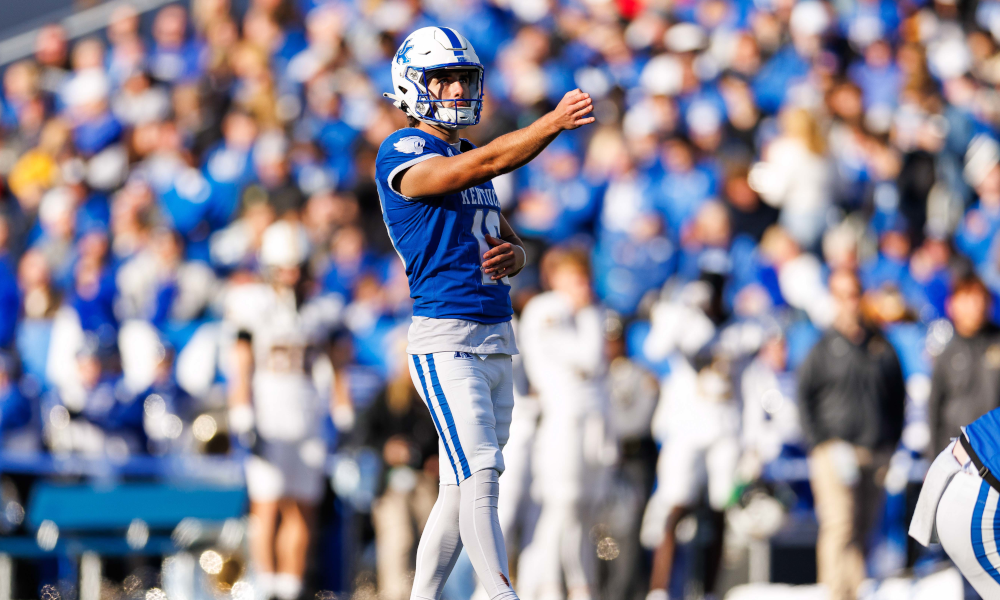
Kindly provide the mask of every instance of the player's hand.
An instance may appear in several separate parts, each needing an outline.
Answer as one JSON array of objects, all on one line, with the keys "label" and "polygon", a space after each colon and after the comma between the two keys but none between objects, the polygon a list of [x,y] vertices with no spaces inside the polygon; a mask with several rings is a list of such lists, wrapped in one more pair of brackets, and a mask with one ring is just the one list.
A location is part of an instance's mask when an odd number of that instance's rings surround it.
[{"label": "player's hand", "polygon": [[518,255],[513,244],[486,234],[485,239],[491,248],[483,256],[482,268],[484,273],[491,275],[491,279],[498,280],[516,273],[523,265],[518,265]]},{"label": "player's hand", "polygon": [[589,116],[593,109],[593,102],[589,94],[577,89],[566,93],[551,114],[555,121],[556,126],[561,130],[572,130],[595,121],[595,117]]}]

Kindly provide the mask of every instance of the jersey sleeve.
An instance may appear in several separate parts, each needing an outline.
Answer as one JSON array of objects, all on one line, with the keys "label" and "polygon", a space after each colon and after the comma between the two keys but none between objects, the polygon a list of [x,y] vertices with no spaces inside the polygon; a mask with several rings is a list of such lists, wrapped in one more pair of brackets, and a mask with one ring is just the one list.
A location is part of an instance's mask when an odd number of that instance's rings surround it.
[{"label": "jersey sleeve", "polygon": [[381,145],[376,161],[376,177],[383,188],[389,190],[403,198],[411,200],[417,199],[405,196],[395,187],[395,178],[401,173],[407,169],[426,160],[442,155],[435,150],[427,138],[429,135],[412,128],[398,131],[389,136]]}]

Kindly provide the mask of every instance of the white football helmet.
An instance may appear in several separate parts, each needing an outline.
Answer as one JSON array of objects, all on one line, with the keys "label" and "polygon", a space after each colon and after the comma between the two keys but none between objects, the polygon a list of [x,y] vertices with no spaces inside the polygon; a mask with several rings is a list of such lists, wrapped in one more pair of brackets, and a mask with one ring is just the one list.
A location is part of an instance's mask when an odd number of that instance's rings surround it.
[{"label": "white football helmet", "polygon": [[[471,43],[463,36],[451,28],[443,27],[425,27],[412,32],[399,48],[392,61],[392,79],[394,91],[383,95],[394,100],[394,105],[420,121],[436,124],[451,129],[460,129],[479,123],[482,103],[484,69]],[[428,72],[443,69],[472,70],[477,73],[470,82],[470,97],[457,99],[432,99],[427,90]],[[445,102],[454,102],[454,107],[444,107]],[[458,106],[458,101],[464,101],[469,106]]]},{"label": "white football helmet", "polygon": [[263,234],[259,254],[260,263],[265,267],[274,268],[290,268],[299,266],[307,260],[309,255],[309,240],[304,227],[300,224],[287,221],[278,221],[267,227]]}]

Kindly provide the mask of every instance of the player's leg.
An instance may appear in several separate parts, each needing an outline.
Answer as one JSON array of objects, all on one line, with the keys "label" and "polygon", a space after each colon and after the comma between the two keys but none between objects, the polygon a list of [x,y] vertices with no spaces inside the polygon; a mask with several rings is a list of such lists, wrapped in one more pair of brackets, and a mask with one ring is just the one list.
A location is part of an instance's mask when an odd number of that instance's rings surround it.
[{"label": "player's leg", "polygon": [[[531,532],[527,530],[530,524],[519,518],[523,508],[529,503],[528,493],[531,482],[531,459],[540,408],[536,398],[530,397],[518,396],[511,411],[511,418],[507,442],[503,443],[502,432],[498,432],[498,442],[503,453],[505,469],[500,478],[500,484],[498,504],[498,518],[506,547],[509,551],[512,546],[518,522],[522,521],[521,542],[525,543]],[[496,412],[506,411],[507,393],[505,382],[501,380],[492,392]],[[488,596],[481,584],[478,584],[471,600],[485,600]],[[503,421],[503,415],[499,415],[498,421]]]},{"label": "player's leg", "polygon": [[249,511],[250,523],[248,539],[249,552],[256,574],[256,583],[262,597],[267,598],[272,597],[275,577],[275,544],[279,512],[279,499],[285,492],[285,481],[283,473],[273,460],[271,444],[263,443],[259,455],[250,455],[245,464],[246,483],[250,502]]},{"label": "player's leg", "polygon": [[461,495],[460,530],[463,541],[478,578],[491,600],[516,600],[517,596],[511,587],[507,562],[506,550],[497,515],[497,502],[499,494],[499,473],[493,469],[484,469],[474,473],[460,484]]},{"label": "player's leg", "polygon": [[699,440],[676,437],[668,441],[663,449],[662,463],[658,467],[658,483],[657,494],[661,495],[659,502],[668,507],[667,516],[663,532],[663,536],[654,553],[653,564],[650,580],[650,598],[666,598],[670,585],[676,547],[676,529],[683,518],[688,515],[697,501],[706,480],[705,451],[699,445]]},{"label": "player's leg", "polygon": [[856,544],[857,499],[856,494],[857,481],[844,481],[844,461],[854,456],[855,449],[840,440],[831,440],[817,445],[809,455],[810,481],[815,501],[815,508],[819,526],[817,545],[817,573],[819,583],[829,586],[832,600],[855,598],[857,587],[865,573],[863,549]]},{"label": "player's leg", "polygon": [[372,505],[371,514],[375,535],[376,566],[379,595],[386,600],[404,600],[409,597],[412,587],[409,582],[410,558],[414,542],[411,519],[406,497],[407,491],[395,490],[390,487]]},{"label": "player's leg", "polygon": [[459,532],[460,492],[459,485],[442,483],[435,503],[420,538],[417,550],[415,575],[411,593],[411,600],[439,600],[445,584],[458,558],[463,547]]},{"label": "player's leg", "polygon": [[712,520],[713,536],[708,550],[705,568],[704,589],[706,594],[714,594],[723,551],[725,527],[724,511],[732,496],[735,485],[735,474],[740,452],[739,443],[735,436],[723,435],[706,452],[705,463],[707,474],[709,504],[712,511]]},{"label": "player's leg", "polygon": [[943,548],[961,572],[983,598],[1000,598],[1000,554],[997,549],[996,527],[1000,527],[997,505],[1000,495],[977,475],[959,471],[948,485],[939,502],[936,515],[936,528]]},{"label": "player's leg", "polygon": [[417,550],[414,578],[410,600],[439,600],[445,584],[463,548],[459,530],[460,492],[458,485],[458,467],[455,462],[453,446],[446,441],[446,422],[439,418],[439,413],[434,407],[433,384],[428,382],[429,377],[426,362],[421,356],[409,355],[409,366],[410,374],[418,393],[429,410],[439,434],[439,444],[440,484],[437,498],[421,535]]},{"label": "player's leg", "polygon": [[514,402],[511,358],[506,355],[492,355],[484,359],[478,358],[473,362],[447,355],[442,357],[441,371],[442,391],[445,397],[454,390],[457,398],[467,397],[469,401],[453,409],[458,428],[458,444],[473,448],[474,456],[470,459],[472,474],[460,483],[461,496],[460,529],[463,541],[480,583],[491,599],[513,600],[517,598],[511,586],[505,544],[498,517],[499,477],[504,468],[502,449],[508,440]]},{"label": "player's leg", "polygon": [[294,600],[301,595],[311,537],[310,528],[315,510],[323,492],[323,445],[316,440],[308,440],[300,443],[276,443],[272,445],[274,453],[274,465],[281,469],[285,483],[284,492],[278,503],[280,518],[275,540],[276,571],[273,588],[274,596],[280,600]]},{"label": "player's leg", "polygon": [[263,597],[270,598],[273,590],[275,563],[274,545],[278,516],[278,501],[256,501],[251,498],[249,506],[249,520],[250,524],[248,540],[249,553],[256,573],[256,584]]},{"label": "player's leg", "polygon": [[286,498],[279,501],[280,522],[275,541],[276,563],[277,568],[274,583],[274,596],[280,600],[296,600],[302,594],[303,580],[310,541],[309,529],[314,511],[314,505],[294,498]]},{"label": "player's leg", "polygon": [[[537,398],[519,397],[512,410],[512,416],[509,428],[510,434],[506,444],[502,443],[498,436],[504,458],[505,469],[500,481],[499,521],[506,541],[510,543],[521,512],[528,499],[531,482],[531,458],[536,434],[539,411]],[[493,390],[496,397],[497,390]]]},{"label": "player's leg", "polygon": [[[460,496],[459,529],[462,541],[479,579],[492,599],[516,597],[509,585],[505,548],[497,517],[498,478],[503,469],[503,459],[497,435],[497,417],[491,391],[502,382],[504,363],[509,377],[510,357],[484,359],[461,352],[443,352],[411,357],[418,386],[429,407],[459,485]],[[507,431],[501,415],[501,434],[506,442]],[[509,413],[505,421],[509,425]]]},{"label": "player's leg", "polygon": [[575,503],[568,508],[565,521],[566,527],[562,534],[561,545],[561,554],[565,583],[568,593],[568,600],[591,600],[592,568],[590,558],[593,554],[591,544],[584,534],[585,529],[579,503]]},{"label": "player's leg", "polygon": [[525,551],[532,559],[524,566],[520,576],[529,583],[527,589],[531,591],[531,597],[540,600],[560,600],[564,597],[561,567],[562,563],[561,542],[566,523],[564,512],[561,505],[543,498],[541,502],[541,511],[532,541]]}]

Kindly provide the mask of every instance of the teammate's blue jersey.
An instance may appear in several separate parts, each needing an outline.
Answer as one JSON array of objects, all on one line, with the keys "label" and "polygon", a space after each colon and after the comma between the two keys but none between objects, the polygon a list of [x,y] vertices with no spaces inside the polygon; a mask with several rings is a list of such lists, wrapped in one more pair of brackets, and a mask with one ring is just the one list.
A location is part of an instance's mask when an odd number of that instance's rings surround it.
[{"label": "teammate's blue jersey", "polygon": [[[406,198],[392,188],[392,180],[403,170],[435,156],[454,156],[460,152],[443,140],[413,127],[394,132],[381,144],[376,161],[376,183],[381,202],[383,216],[392,242],[404,263],[416,316],[460,319],[484,323],[497,323],[510,320],[512,311],[507,278],[495,282],[481,270],[482,256],[489,248],[484,235],[500,238],[500,207],[493,185],[489,182],[457,193],[419,198]],[[463,139],[461,148],[465,150],[475,147]]]}]

